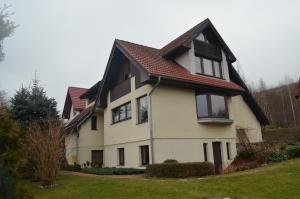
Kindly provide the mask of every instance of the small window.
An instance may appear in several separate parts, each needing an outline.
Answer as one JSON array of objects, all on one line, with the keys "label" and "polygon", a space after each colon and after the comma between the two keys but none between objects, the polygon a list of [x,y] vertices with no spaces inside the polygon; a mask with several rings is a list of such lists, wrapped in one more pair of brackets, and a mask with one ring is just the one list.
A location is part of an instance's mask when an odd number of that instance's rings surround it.
[{"label": "small window", "polygon": [[112,109],[112,122],[115,123],[128,119],[132,118],[131,117],[131,103],[129,103],[131,102],[127,103],[123,105],[116,108]]},{"label": "small window", "polygon": [[207,147],[208,144],[207,143],[203,143],[203,147],[204,157],[204,161],[207,162],[208,160]]},{"label": "small window", "polygon": [[144,97],[141,97],[137,99],[138,111],[138,123],[140,123],[147,122],[148,120],[148,109],[147,96],[142,96]]},{"label": "small window", "polygon": [[227,159],[230,160],[231,160],[231,149],[230,142],[228,142],[226,143],[227,155]]},{"label": "small window", "polygon": [[140,146],[141,163],[142,167],[143,166],[149,165],[149,149],[148,145],[143,145],[145,146]]},{"label": "small window", "polygon": [[197,114],[198,118],[228,118],[228,114],[227,103],[226,97],[221,95],[205,94],[200,94],[196,96]]},{"label": "small window", "polygon": [[103,164],[103,150],[92,150],[91,153],[92,156],[91,159],[92,162],[97,163],[101,165]]},{"label": "small window", "polygon": [[97,116],[92,116],[91,119],[91,130],[97,130]]},{"label": "small window", "polygon": [[121,166],[123,166],[125,164],[124,149],[125,148],[118,148],[118,153],[119,163],[117,163]]}]

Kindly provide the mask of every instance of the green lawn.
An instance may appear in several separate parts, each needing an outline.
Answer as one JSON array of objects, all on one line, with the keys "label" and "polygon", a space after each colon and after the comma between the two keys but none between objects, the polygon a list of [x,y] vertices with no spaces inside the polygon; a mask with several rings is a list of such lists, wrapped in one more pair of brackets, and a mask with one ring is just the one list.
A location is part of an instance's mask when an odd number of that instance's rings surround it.
[{"label": "green lawn", "polygon": [[125,179],[113,179],[106,177],[88,177],[64,175],[60,175],[58,180],[59,186],[52,189],[39,189],[38,184],[25,181],[23,182],[26,189],[34,193],[35,197],[39,199],[63,199],[67,198],[74,199],[81,199],[85,198],[89,199],[112,198],[127,198],[150,199],[161,198],[165,199],[184,198],[196,198],[200,199],[210,196],[230,196],[239,199],[300,199],[300,159],[298,158],[269,166],[237,173],[220,176],[213,176],[202,179],[193,178],[185,180],[175,179],[159,179],[147,178]]}]

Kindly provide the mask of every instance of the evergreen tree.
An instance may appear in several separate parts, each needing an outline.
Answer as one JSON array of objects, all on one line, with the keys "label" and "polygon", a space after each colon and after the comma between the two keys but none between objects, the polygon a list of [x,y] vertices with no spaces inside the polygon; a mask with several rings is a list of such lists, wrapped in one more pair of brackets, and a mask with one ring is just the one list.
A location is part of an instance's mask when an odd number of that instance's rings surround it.
[{"label": "evergreen tree", "polygon": [[22,87],[19,89],[11,100],[11,110],[13,117],[21,123],[24,128],[31,122],[45,123],[48,118],[58,119],[57,103],[54,98],[48,98],[44,89],[44,88],[39,85],[39,82],[36,77],[33,81],[33,87]]}]

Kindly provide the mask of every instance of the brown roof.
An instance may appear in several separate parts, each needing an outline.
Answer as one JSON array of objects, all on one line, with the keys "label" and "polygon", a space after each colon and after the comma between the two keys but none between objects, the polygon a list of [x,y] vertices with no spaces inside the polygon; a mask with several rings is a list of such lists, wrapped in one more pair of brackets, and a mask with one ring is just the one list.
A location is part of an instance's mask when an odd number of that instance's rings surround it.
[{"label": "brown roof", "polygon": [[71,130],[76,127],[79,127],[81,123],[85,121],[85,120],[89,118],[89,117],[93,112],[93,106],[89,107],[80,112],[78,115],[73,118],[70,122],[65,125],[64,130]]},{"label": "brown roof", "polygon": [[182,44],[187,40],[192,37],[192,36],[196,31],[199,27],[208,21],[208,19],[206,19],[192,28],[175,39],[166,45],[162,48],[161,49],[162,52],[165,53],[169,52],[176,48]]},{"label": "brown roof", "polygon": [[298,98],[300,97],[300,78],[299,80],[298,87],[296,89],[295,93],[295,97]]},{"label": "brown roof", "polygon": [[194,83],[211,86],[236,90],[244,91],[244,89],[232,81],[228,81],[216,78],[200,75],[193,75],[183,67],[171,60],[161,56],[161,50],[141,45],[128,42],[127,41],[117,40],[117,41],[138,63],[150,73],[150,75],[156,76],[160,76],[171,79],[178,80],[194,82]]},{"label": "brown roof", "polygon": [[63,115],[62,113],[63,118],[69,118],[70,112],[72,106],[73,104],[74,109],[77,110],[81,111],[81,110],[85,109],[86,104],[84,99],[80,99],[80,96],[88,90],[85,88],[73,87],[69,87],[68,90],[67,95],[65,101],[63,112]]}]

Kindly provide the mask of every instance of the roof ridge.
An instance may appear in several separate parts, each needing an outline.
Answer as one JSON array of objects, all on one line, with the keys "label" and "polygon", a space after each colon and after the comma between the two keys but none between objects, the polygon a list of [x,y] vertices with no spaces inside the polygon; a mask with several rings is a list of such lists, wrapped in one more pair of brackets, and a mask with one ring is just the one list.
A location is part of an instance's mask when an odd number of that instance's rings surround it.
[{"label": "roof ridge", "polygon": [[160,52],[160,49],[148,46],[142,44],[134,43],[132,42],[119,39],[117,39],[115,40],[122,43],[123,42],[125,42],[130,44],[137,45],[143,47],[150,48],[155,50],[159,50]]},{"label": "roof ridge", "polygon": [[[191,28],[184,32],[174,39],[172,40],[161,48],[160,50],[165,51],[165,50],[168,51],[169,46],[176,42],[178,42],[176,41],[186,36],[186,34],[190,34],[193,35],[194,33],[199,27],[200,26],[204,23],[211,20],[208,19],[210,18],[206,18],[206,19],[197,24]],[[184,40],[186,40],[185,38]]]},{"label": "roof ridge", "polygon": [[78,87],[72,86],[68,86],[68,88],[76,88],[83,89],[87,89],[89,88]]}]

